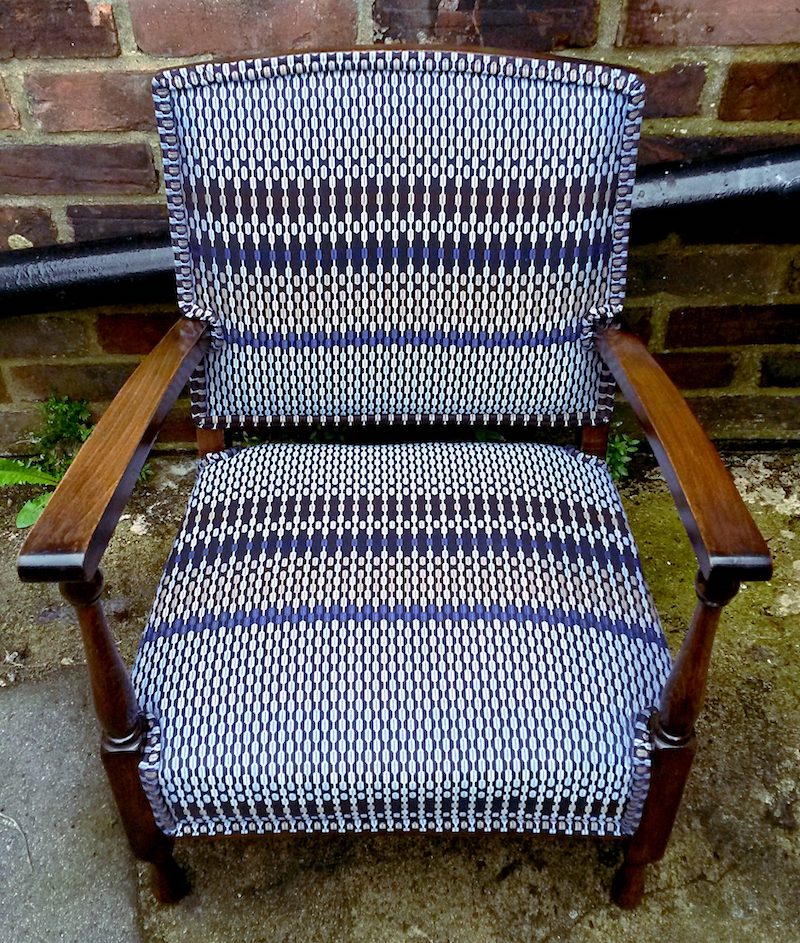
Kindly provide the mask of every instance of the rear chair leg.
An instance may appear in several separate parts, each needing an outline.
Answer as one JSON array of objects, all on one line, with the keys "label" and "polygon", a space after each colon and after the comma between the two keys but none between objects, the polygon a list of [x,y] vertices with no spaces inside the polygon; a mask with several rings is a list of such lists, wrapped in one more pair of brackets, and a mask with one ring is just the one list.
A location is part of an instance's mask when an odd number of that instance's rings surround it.
[{"label": "rear chair leg", "polygon": [[164,903],[177,902],[188,892],[189,886],[184,873],[173,857],[173,841],[158,828],[140,780],[138,767],[145,738],[143,721],[127,670],[120,656],[108,627],[100,602],[103,586],[103,575],[98,571],[90,581],[62,583],[60,588],[64,597],[75,607],[82,633],[96,713],[102,727],[101,756],[133,854],[139,859],[151,863],[154,871],[154,891],[158,900]]},{"label": "rear chair leg", "polygon": [[624,860],[615,876],[612,887],[612,899],[622,908],[628,909],[638,906],[643,896],[646,866],[661,859],[666,850],[696,749],[694,726],[702,706],[712,646],[722,608],[736,595],[739,583],[724,574],[706,580],[698,574],[696,585],[698,603],[683,644],[664,689],[660,707],[651,720],[652,754],[650,786],[639,825],[627,846]]}]

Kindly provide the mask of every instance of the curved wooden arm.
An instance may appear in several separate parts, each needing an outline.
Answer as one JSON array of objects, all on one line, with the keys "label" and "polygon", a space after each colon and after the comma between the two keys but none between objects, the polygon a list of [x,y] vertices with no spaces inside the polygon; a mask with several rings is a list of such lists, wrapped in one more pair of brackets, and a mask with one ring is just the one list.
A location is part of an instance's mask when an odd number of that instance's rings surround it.
[{"label": "curved wooden arm", "polygon": [[207,324],[198,320],[183,319],[177,322],[128,379],[72,463],[42,515],[27,537],[17,561],[19,577],[25,581],[86,581],[91,580],[161,426],[183,387],[208,347]]},{"label": "curved wooden arm", "polygon": [[732,579],[751,580],[770,579],[773,563],[766,544],[738,492],[731,476],[681,395],[638,338],[612,326],[597,337],[597,347],[643,427],[672,494],[697,557],[701,573],[707,581],[725,571]]}]

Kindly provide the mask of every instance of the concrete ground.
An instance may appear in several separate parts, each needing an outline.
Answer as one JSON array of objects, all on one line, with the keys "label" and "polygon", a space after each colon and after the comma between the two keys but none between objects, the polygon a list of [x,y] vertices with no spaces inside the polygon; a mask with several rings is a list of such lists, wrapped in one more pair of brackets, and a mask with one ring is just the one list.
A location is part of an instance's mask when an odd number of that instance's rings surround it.
[{"label": "concrete ground", "polygon": [[[159,907],[150,893],[146,873],[131,860],[102,772],[77,629],[54,587],[19,586],[12,567],[21,537],[12,524],[17,507],[32,493],[20,488],[4,492],[0,509],[0,941],[11,943],[177,943],[181,941],[396,943],[515,943],[519,941],[641,941],[747,943],[800,941],[800,853],[798,763],[800,748],[800,456],[780,453],[729,457],[735,475],[777,558],[773,583],[746,586],[725,614],[716,648],[706,710],[699,730],[700,752],[667,857],[649,876],[646,900],[634,913],[623,913],[608,902],[608,888],[617,859],[617,847],[585,840],[557,841],[531,836],[284,836],[268,839],[202,841],[179,844],[177,854],[190,873],[195,891],[177,907]],[[130,659],[191,480],[191,462],[158,458],[152,482],[138,491],[106,557],[108,607],[125,656]],[[675,650],[692,607],[693,564],[690,549],[658,474],[646,473],[623,489],[626,505],[670,643]]]}]

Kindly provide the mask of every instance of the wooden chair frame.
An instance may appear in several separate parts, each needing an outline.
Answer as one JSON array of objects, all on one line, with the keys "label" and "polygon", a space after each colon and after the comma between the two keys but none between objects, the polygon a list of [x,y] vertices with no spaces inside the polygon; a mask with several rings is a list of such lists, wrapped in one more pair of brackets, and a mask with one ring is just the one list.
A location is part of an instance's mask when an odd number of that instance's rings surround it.
[{"label": "wooden chair frame", "polygon": [[[180,900],[188,886],[172,854],[173,841],[159,830],[139,779],[138,766],[144,739],[141,715],[127,669],[120,656],[102,610],[101,558],[163,421],[210,343],[205,323],[182,318],[132,374],[79,453],[23,547],[18,560],[18,573],[23,581],[58,581],[64,596],[75,607],[82,632],[95,707],[102,731],[102,758],[133,853],[154,866],[156,894],[164,902]],[[597,347],[645,431],[677,506],[698,561],[697,606],[652,722],[653,748],[650,786],[639,828],[626,842],[625,858],[615,877],[611,896],[623,908],[635,907],[642,897],[646,865],[663,857],[696,749],[694,727],[702,705],[712,645],[722,609],[734,596],[742,580],[767,580],[773,571],[769,550],[716,451],[676,388],[637,338],[613,326],[597,336]],[[608,426],[583,428],[581,444],[585,451],[604,456],[608,434]],[[200,455],[225,448],[223,432],[197,430]]]}]

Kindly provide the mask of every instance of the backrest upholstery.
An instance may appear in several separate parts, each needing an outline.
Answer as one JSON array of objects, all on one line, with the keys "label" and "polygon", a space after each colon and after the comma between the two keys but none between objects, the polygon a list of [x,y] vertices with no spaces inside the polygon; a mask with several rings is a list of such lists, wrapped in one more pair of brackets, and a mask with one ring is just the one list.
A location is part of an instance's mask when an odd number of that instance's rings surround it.
[{"label": "backrest upholstery", "polygon": [[193,389],[195,419],[204,427],[234,426],[247,422],[343,422],[508,421],[554,425],[604,421],[610,412],[612,387],[591,344],[592,332],[619,309],[624,289],[627,233],[643,92],[640,79],[621,69],[577,62],[434,50],[384,50],[310,54],[172,69],[153,80],[182,313],[212,321],[215,342]]}]

